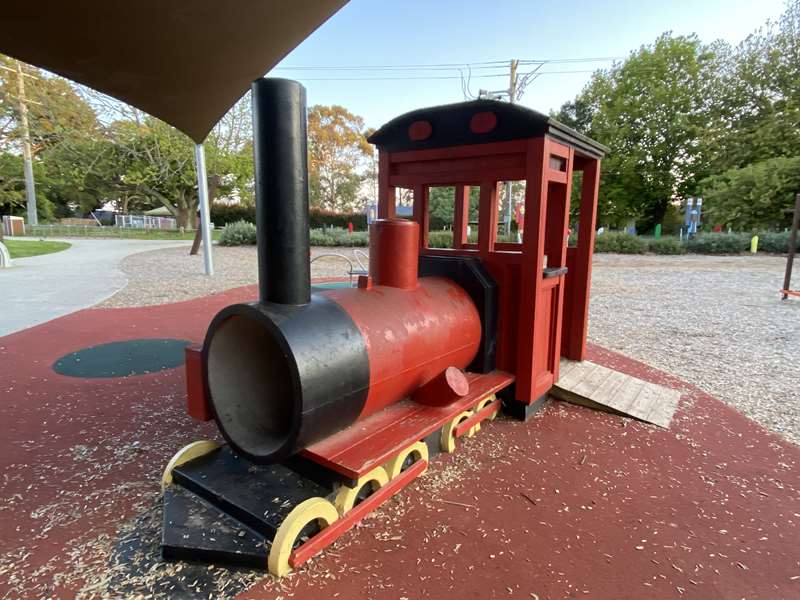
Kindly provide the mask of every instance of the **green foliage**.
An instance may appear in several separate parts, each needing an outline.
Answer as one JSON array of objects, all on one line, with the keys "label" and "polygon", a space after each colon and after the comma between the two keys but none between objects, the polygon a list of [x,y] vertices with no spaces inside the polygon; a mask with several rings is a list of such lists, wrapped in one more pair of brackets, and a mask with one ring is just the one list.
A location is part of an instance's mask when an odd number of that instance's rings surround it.
[{"label": "green foliage", "polygon": [[[366,214],[362,212],[342,213],[313,208],[309,212],[309,223],[311,229],[331,227],[346,229],[349,223],[353,223],[354,231],[364,231],[368,228]],[[255,222],[255,205],[228,205],[216,204],[211,206],[211,220],[218,228],[230,223],[241,220]]]},{"label": "green foliage", "polygon": [[428,246],[431,248],[452,248],[453,232],[451,231],[430,231],[428,238]]},{"label": "green foliage", "polygon": [[631,218],[637,219],[640,231],[648,231],[661,221],[674,194],[682,196],[694,190],[695,184],[695,167],[698,160],[697,138],[704,124],[705,82],[712,76],[713,54],[694,37],[675,37],[664,33],[652,45],[643,47],[610,70],[597,72],[576,100],[564,106],[557,115],[611,149],[603,163],[600,193],[600,224],[621,227]]},{"label": "green foliage", "polygon": [[665,235],[678,235],[680,230],[684,225],[684,216],[681,210],[681,207],[673,204],[668,205],[662,221],[662,233]]},{"label": "green foliage", "polygon": [[[429,230],[434,231],[452,228],[454,221],[455,193],[455,188],[451,186],[431,186],[429,189]],[[478,213],[480,190],[479,186],[470,186],[470,195],[469,220],[474,222],[478,220]]]},{"label": "green foliage", "polygon": [[[789,231],[781,232],[766,232],[758,234],[759,238],[758,248],[759,252],[787,254],[789,246]],[[800,235],[796,244],[796,251],[800,251]]]},{"label": "green foliage", "polygon": [[689,252],[700,254],[737,254],[749,251],[751,239],[752,235],[740,234],[714,233],[703,233],[697,235],[686,243],[688,253]]},{"label": "green foliage", "polygon": [[251,204],[250,205],[242,204],[233,205],[213,204],[210,211],[210,219],[214,226],[219,228],[238,221],[247,221],[253,223],[255,222],[255,206]]},{"label": "green foliage", "polygon": [[347,229],[348,223],[352,223],[355,231],[366,231],[367,227],[367,218],[365,212],[336,212],[313,208],[309,211],[309,224],[312,229],[330,227],[335,227]]},{"label": "green foliage", "polygon": [[242,220],[225,225],[219,237],[219,246],[228,246],[255,245],[257,241],[255,224]]},{"label": "green foliage", "polygon": [[3,243],[7,248],[12,259],[21,258],[59,252],[67,249],[72,246],[69,243],[57,241],[46,241],[40,240],[36,241],[22,240],[18,240],[6,238]]},{"label": "green foliage", "polygon": [[658,239],[653,238],[647,241],[647,250],[652,253],[663,255],[675,255],[684,254],[686,251],[686,246],[677,237],[662,237]]},{"label": "green foliage", "polygon": [[712,223],[729,225],[736,229],[775,228],[787,225],[782,211],[787,194],[800,191],[792,162],[800,155],[800,2],[791,1],[779,21],[767,23],[734,49],[721,41],[704,47],[695,37],[674,37],[667,33],[611,69],[598,72],[575,100],[564,104],[554,117],[609,146],[611,151],[603,162],[598,224],[620,228],[630,219],[635,219],[640,232],[649,232],[661,221],[665,233],[676,233],[680,215],[670,215],[670,201],[704,193],[704,208]]},{"label": "green foliage", "polygon": [[310,242],[312,246],[332,246],[355,247],[366,247],[369,243],[369,234],[365,231],[355,231],[352,233],[345,229],[335,228],[328,228],[324,229],[310,229]]},{"label": "green foliage", "polygon": [[637,236],[625,233],[609,232],[596,236],[595,241],[595,252],[602,253],[643,254],[648,250],[648,244],[644,239]]},{"label": "green foliage", "polygon": [[800,2],[794,1],[786,3],[786,10],[779,20],[771,22],[754,32],[734,49],[720,43],[716,49],[718,57],[718,75],[709,94],[709,119],[701,140],[713,174],[776,157],[800,155]]},{"label": "green foliage", "polygon": [[719,175],[705,179],[702,183],[704,197],[705,220],[715,225],[730,226],[741,229],[772,228],[784,227],[790,225],[791,213],[786,210],[794,207],[796,193],[800,193],[800,156],[792,158],[779,157],[751,164],[745,167],[731,169]]},{"label": "green foliage", "polygon": [[[114,239],[177,240],[193,240],[196,232],[189,230],[182,232],[176,229],[169,230],[165,229],[123,228],[113,226],[101,226],[49,225],[41,225],[30,227],[26,225],[26,230],[30,230],[30,235],[43,238],[52,237],[66,237]],[[212,238],[218,241],[221,230],[216,228],[212,233]]]}]

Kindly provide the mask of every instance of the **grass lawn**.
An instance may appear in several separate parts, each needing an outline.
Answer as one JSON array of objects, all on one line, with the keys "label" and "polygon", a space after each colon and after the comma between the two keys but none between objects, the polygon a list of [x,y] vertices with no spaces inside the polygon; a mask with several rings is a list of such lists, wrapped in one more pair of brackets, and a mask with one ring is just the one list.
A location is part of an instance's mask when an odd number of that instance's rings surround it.
[{"label": "grass lawn", "polygon": [[[58,225],[41,225],[33,227],[29,235],[40,237],[66,237],[99,238],[105,239],[114,238],[151,240],[194,240],[195,231],[186,231],[182,233],[178,230],[137,229],[131,228],[122,228],[107,226],[101,227],[66,226]],[[221,233],[221,228],[217,228],[212,233],[212,240],[218,240]]]},{"label": "grass lawn", "polygon": [[27,257],[58,252],[68,249],[72,245],[68,243],[57,241],[46,241],[12,240],[6,237],[3,243],[7,248],[12,259]]}]

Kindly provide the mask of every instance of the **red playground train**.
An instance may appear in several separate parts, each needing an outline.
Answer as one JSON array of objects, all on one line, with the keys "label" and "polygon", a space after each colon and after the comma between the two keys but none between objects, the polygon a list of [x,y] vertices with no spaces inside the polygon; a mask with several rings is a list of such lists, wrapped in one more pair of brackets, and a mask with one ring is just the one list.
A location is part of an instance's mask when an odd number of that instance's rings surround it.
[{"label": "red playground train", "polygon": [[[417,110],[390,121],[369,138],[380,149],[378,219],[370,225],[370,273],[359,277],[357,286],[317,290],[310,281],[305,103],[305,90],[299,83],[280,79],[259,79],[252,85],[259,269],[259,301],[226,307],[212,321],[202,347],[187,349],[189,414],[202,420],[215,419],[226,444],[203,440],[184,447],[164,471],[164,522],[162,548],[165,558],[223,562],[265,568],[279,577],[306,561],[425,471],[432,455],[454,451],[458,437],[474,435],[501,411],[522,420],[540,407],[558,376],[560,356],[582,360],[585,352],[589,282],[596,213],[599,163],[606,148],[545,116],[519,105],[483,100]],[[443,186],[452,189],[454,210],[452,249],[429,248],[429,189]],[[498,240],[499,183],[524,182],[524,216],[517,242]],[[575,171],[582,171],[577,245],[568,245],[571,188]],[[395,218],[398,187],[413,193],[413,219]],[[470,236],[470,188],[478,188],[477,237]]]}]

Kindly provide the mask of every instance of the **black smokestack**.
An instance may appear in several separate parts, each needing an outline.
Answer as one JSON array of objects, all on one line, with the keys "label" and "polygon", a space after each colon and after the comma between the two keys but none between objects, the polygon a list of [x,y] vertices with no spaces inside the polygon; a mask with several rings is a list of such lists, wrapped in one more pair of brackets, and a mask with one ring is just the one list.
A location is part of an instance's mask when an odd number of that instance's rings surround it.
[{"label": "black smokestack", "polygon": [[299,82],[275,78],[261,78],[252,83],[256,214],[260,302],[297,305],[310,303],[310,285],[308,201],[306,90]]}]

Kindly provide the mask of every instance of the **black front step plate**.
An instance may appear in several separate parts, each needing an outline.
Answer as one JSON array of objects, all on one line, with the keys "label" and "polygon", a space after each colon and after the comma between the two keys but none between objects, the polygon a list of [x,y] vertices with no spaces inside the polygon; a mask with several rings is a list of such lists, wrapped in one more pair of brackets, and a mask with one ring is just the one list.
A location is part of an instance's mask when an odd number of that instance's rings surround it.
[{"label": "black front step plate", "polygon": [[266,569],[269,550],[269,541],[262,535],[250,529],[188,490],[176,485],[171,485],[164,491],[164,520],[162,534],[162,555],[167,560],[182,560],[232,564],[257,568]]},{"label": "black front step plate", "polygon": [[200,496],[218,508],[271,540],[283,520],[294,507],[308,498],[327,495],[332,491],[305,478],[283,465],[256,465],[237,455],[227,446],[173,469],[173,482]]}]

